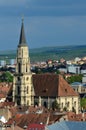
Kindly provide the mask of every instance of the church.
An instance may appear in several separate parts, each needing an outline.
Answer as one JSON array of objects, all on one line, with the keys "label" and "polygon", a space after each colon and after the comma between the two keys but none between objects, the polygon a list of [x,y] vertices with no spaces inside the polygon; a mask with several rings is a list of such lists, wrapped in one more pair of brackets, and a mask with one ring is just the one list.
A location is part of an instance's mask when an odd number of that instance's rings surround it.
[{"label": "church", "polygon": [[30,64],[29,49],[26,41],[24,29],[24,20],[22,20],[21,30],[20,35],[20,37],[17,49],[16,64],[16,71],[14,75],[13,86],[12,95],[12,99],[16,106],[29,106],[33,105],[44,106],[48,108],[51,108],[54,101],[56,100],[58,102],[61,112],[65,107],[68,111],[72,111],[73,109],[78,113],[80,109],[79,102],[79,96],[73,89],[63,78],[61,75],[53,74],[32,74],[30,68]]}]

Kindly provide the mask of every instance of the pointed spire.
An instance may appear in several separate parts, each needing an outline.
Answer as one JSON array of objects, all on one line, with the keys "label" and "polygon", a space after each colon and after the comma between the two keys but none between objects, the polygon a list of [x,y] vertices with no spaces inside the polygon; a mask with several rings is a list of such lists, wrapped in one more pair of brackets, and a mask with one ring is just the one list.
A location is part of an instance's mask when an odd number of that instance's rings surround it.
[{"label": "pointed spire", "polygon": [[22,20],[21,31],[20,35],[19,46],[21,45],[22,46],[26,46],[26,42],[24,30],[24,18],[22,18]]}]

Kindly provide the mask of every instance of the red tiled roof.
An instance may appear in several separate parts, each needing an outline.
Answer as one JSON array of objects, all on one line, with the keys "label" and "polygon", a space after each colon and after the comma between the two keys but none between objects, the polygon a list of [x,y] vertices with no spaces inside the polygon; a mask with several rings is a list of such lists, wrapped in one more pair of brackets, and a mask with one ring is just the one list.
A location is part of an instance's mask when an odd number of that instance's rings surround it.
[{"label": "red tiled roof", "polygon": [[17,126],[14,126],[14,128],[12,127],[7,127],[6,130],[13,130],[11,129],[18,130],[25,130]]},{"label": "red tiled roof", "polygon": [[30,106],[29,109],[29,113],[36,113],[37,111],[41,111],[45,113],[48,113],[49,112],[48,109],[42,106],[37,106],[33,107],[35,106]]},{"label": "red tiled roof", "polygon": [[45,129],[45,125],[43,124],[29,124],[27,130],[31,130],[29,129],[34,128],[35,129],[36,128],[40,130],[41,129],[45,130],[43,129]]},{"label": "red tiled roof", "polygon": [[0,99],[5,98],[6,98],[6,94],[2,93],[0,93]]},{"label": "red tiled roof", "polygon": [[53,74],[35,74],[37,75],[33,75],[33,84],[35,92],[35,96],[46,96],[44,97],[49,96],[53,97],[64,96],[78,96],[78,95],[73,89],[67,82],[66,79],[65,81],[61,75]]},{"label": "red tiled roof", "polygon": [[78,96],[78,92],[77,94],[74,90],[67,82],[63,77],[59,75],[59,79],[58,83],[59,81],[58,86],[58,96]]},{"label": "red tiled roof", "polygon": [[10,108],[10,110],[12,114],[12,116],[16,116],[14,115],[22,113],[24,114],[29,108],[28,106],[15,106],[14,108],[14,106]]},{"label": "red tiled roof", "polygon": [[27,114],[16,114],[16,112],[14,116],[13,114],[13,117],[10,119],[9,120],[6,124],[10,125],[14,124],[12,123],[15,122],[15,124],[22,128],[25,126],[27,126],[31,124],[40,124],[41,123],[45,125],[47,124],[51,124],[59,120],[64,114],[63,113],[61,114],[62,113],[58,114],[53,114],[56,112],[52,110],[49,111],[47,108],[45,110],[43,106],[43,109],[42,113],[38,114],[37,115],[36,110],[40,108],[41,110],[42,108],[38,107],[34,108],[36,107],[30,107],[30,109],[32,108],[35,112],[33,114],[32,112],[30,113],[31,110],[29,110],[29,113]]},{"label": "red tiled roof", "polygon": [[82,113],[76,114],[73,112],[68,112],[67,114],[69,122],[70,121],[86,121],[86,113]]},{"label": "red tiled roof", "polygon": [[6,98],[7,94],[8,94],[12,87],[12,83],[8,83],[2,82],[0,84],[0,98],[4,98],[2,97]]},{"label": "red tiled roof", "polygon": [[29,113],[31,114],[26,114],[22,115],[18,123],[17,124],[18,126],[23,127],[24,125],[28,126],[30,124],[34,124],[32,123],[39,124],[42,122],[44,124],[46,124],[47,120],[49,114],[44,113],[42,114],[33,114]]},{"label": "red tiled roof", "polygon": [[14,106],[15,103],[13,102],[1,102],[0,104],[0,108],[3,108],[9,106],[10,107]]}]

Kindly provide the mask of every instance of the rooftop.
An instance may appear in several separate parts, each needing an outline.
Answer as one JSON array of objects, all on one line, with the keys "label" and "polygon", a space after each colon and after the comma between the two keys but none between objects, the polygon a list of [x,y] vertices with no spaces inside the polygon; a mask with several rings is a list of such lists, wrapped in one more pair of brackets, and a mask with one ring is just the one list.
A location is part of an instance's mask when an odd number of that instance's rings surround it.
[{"label": "rooftop", "polygon": [[61,75],[53,74],[35,74],[37,75],[33,75],[33,83],[35,92],[35,96],[46,96],[44,97],[49,96],[53,97],[66,96],[78,96],[78,95],[73,89]]}]

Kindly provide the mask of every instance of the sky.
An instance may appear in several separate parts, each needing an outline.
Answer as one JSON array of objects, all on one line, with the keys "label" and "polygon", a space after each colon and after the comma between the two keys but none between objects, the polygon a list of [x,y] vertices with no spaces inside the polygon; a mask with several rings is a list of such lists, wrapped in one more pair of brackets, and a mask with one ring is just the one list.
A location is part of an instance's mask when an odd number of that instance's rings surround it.
[{"label": "sky", "polygon": [[56,46],[75,45],[86,45],[86,0],[0,0],[0,50],[12,50],[16,49],[19,42],[20,32],[21,27],[21,23],[22,15],[24,18],[24,24],[26,39],[29,48],[38,48],[43,47]]}]

